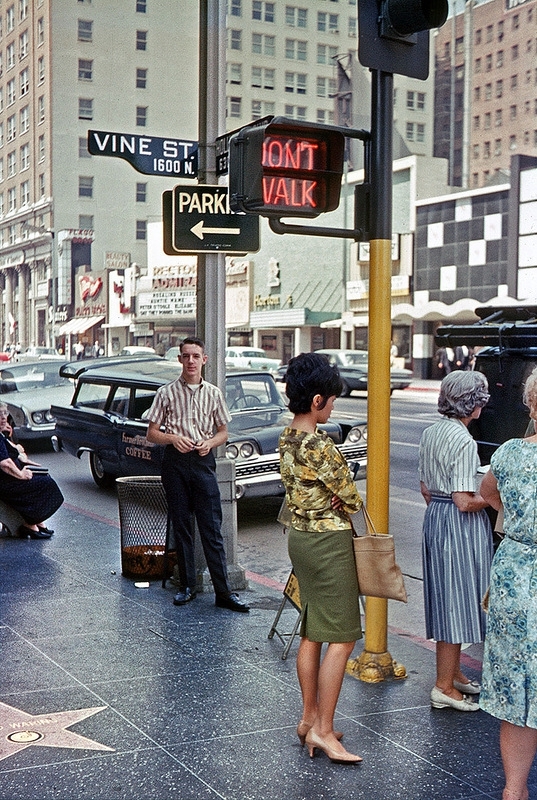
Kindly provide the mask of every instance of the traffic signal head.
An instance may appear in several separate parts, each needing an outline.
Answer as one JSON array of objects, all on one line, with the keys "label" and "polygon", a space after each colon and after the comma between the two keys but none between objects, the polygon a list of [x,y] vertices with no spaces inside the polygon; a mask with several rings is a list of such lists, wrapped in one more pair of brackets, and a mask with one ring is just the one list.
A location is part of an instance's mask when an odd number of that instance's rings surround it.
[{"label": "traffic signal head", "polygon": [[421,79],[427,79],[429,71],[429,30],[442,26],[447,19],[448,9],[448,0],[358,0],[359,24],[359,60],[362,65],[375,69]]},{"label": "traffic signal head", "polygon": [[277,117],[267,124],[247,126],[232,136],[229,145],[229,197],[231,210],[277,217],[287,216],[312,218],[338,207],[340,194],[344,152],[344,136],[339,130]]}]

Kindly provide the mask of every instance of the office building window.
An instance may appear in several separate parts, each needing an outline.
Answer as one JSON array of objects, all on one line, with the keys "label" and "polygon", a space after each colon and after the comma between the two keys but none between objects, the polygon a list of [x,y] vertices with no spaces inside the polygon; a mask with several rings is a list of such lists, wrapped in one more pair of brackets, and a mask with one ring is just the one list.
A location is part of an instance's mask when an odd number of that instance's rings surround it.
[{"label": "office building window", "polygon": [[141,241],[145,241],[147,238],[147,220],[136,220],[136,240]]},{"label": "office building window", "polygon": [[137,182],[136,185],[136,192],[135,196],[136,198],[136,202],[145,203],[147,200],[147,183]]},{"label": "office building window", "polygon": [[332,64],[337,55],[338,50],[336,46],[330,46],[321,44],[317,44],[317,64]]},{"label": "office building window", "polygon": [[14,114],[7,118],[7,142],[13,141],[16,136],[16,118],[15,114]]},{"label": "office building window", "polygon": [[[496,88],[495,92],[496,98],[501,98],[503,95],[503,80],[498,80],[496,83]],[[491,98],[487,98],[485,99],[489,99]]]},{"label": "office building window", "polygon": [[517,117],[517,106],[514,104],[510,106],[510,110],[509,115],[510,120],[515,120]]},{"label": "office building window", "polygon": [[[228,79],[228,83],[235,85],[242,85],[242,64],[238,63],[228,63],[227,65]],[[254,68],[252,70],[252,86],[261,87],[261,68]],[[254,84],[254,73],[256,69],[259,74],[259,82]]]},{"label": "office building window", "polygon": [[496,56],[496,67],[500,69],[503,65],[503,57],[504,53],[503,50],[498,50]]},{"label": "office building window", "polygon": [[229,97],[229,116],[234,118],[241,117],[242,101],[241,97]]},{"label": "office building window", "polygon": [[483,158],[485,159],[489,159],[491,155],[491,145],[490,141],[485,141],[483,145]]},{"label": "office building window", "polygon": [[255,54],[262,54],[266,56],[275,56],[275,37],[271,35],[254,34],[252,36],[252,52]]},{"label": "office building window", "polygon": [[2,122],[0,122],[0,147],[1,149],[4,145],[4,123]]},{"label": "office building window", "polygon": [[7,193],[8,209],[8,213],[11,213],[15,211],[17,207],[16,200],[16,189],[17,188],[13,187],[8,189]]},{"label": "office building window", "polygon": [[19,60],[21,60],[28,55],[28,47],[29,37],[27,29],[19,37]]},{"label": "office building window", "polygon": [[7,84],[7,103],[8,107],[14,104],[16,99],[16,94],[15,79],[11,79]]},{"label": "office building window", "polygon": [[511,56],[512,60],[514,60],[518,59],[519,53],[519,48],[518,44],[512,46],[511,51]]},{"label": "office building window", "polygon": [[85,59],[78,59],[78,79],[84,81],[92,81],[92,75],[93,61]]},{"label": "office building window", "polygon": [[78,158],[91,158],[91,155],[88,150],[87,141],[87,137],[79,137],[78,142]]},{"label": "office building window", "polygon": [[136,106],[136,126],[141,127],[146,127],[147,123],[148,111],[148,107]]},{"label": "office building window", "polygon": [[242,31],[235,29],[229,29],[229,47],[231,50],[235,50],[239,51],[242,50]]},{"label": "office building window", "polygon": [[7,177],[9,178],[15,176],[17,170],[17,166],[16,151],[12,150],[7,156]]},{"label": "office building window", "polygon": [[292,27],[307,28],[307,8],[300,8],[292,6],[286,6],[285,13],[285,24]]},{"label": "office building window", "polygon": [[516,89],[518,85],[518,74],[513,74],[515,75],[511,75],[510,84],[511,89]]},{"label": "office building window", "polygon": [[416,141],[422,143],[425,141],[425,125],[422,123],[417,123],[416,130]]},{"label": "office building window", "polygon": [[28,0],[19,0],[19,21],[22,21],[27,18],[28,14]]},{"label": "office building window", "polygon": [[475,130],[479,130],[480,128],[480,117],[479,115],[475,115],[473,118],[473,129]]},{"label": "office building window", "polygon": [[41,198],[45,197],[46,193],[46,184],[44,172],[38,175],[38,193],[40,198]]},{"label": "office building window", "polygon": [[29,205],[30,201],[30,184],[28,180],[21,182],[20,189],[20,206],[23,207]]},{"label": "office building window", "polygon": [[484,116],[484,128],[486,129],[490,129],[491,127],[491,112],[486,112]]},{"label": "office building window", "polygon": [[136,12],[139,13],[146,13],[147,9],[147,0],[136,0]]},{"label": "office building window", "polygon": [[84,197],[89,198],[93,198],[93,177],[89,176],[79,176],[79,182],[78,195],[80,198]]},{"label": "office building window", "polygon": [[503,113],[502,109],[497,109],[495,112],[495,125],[496,127],[500,127],[502,126],[503,118],[502,120]]},{"label": "office building window", "polygon": [[290,72],[285,72],[285,92],[301,94],[306,94],[306,86],[307,78],[306,74]]},{"label": "office building window", "polygon": [[481,71],[481,58],[476,58],[475,61],[474,68],[474,72],[476,73],[480,73]]},{"label": "office building window", "polygon": [[262,88],[268,90],[274,90],[275,86],[275,70],[271,68],[252,67],[252,88]]},{"label": "office building window", "polygon": [[40,96],[38,99],[38,124],[43,123],[45,120],[45,100],[44,96]]},{"label": "office building window", "polygon": [[425,93],[421,92],[417,93],[416,107],[418,111],[424,111],[425,109]]},{"label": "office building window", "polygon": [[230,0],[230,7],[229,11],[231,16],[242,17],[242,0]]},{"label": "office building window", "polygon": [[7,45],[6,52],[6,66],[8,72],[11,68],[12,70],[15,65],[15,46],[14,42]]},{"label": "office building window", "polygon": [[479,101],[480,99],[481,93],[481,89],[479,86],[474,88],[474,101]]},{"label": "office building window", "polygon": [[45,134],[38,136],[38,161],[42,163],[45,159]]},{"label": "office building window", "polygon": [[264,0],[252,0],[252,19],[258,21],[269,23],[275,23],[275,3]]},{"label": "office building window", "polygon": [[93,41],[92,37],[93,31],[93,22],[86,20],[78,19],[78,41],[91,42]]},{"label": "office building window", "polygon": [[15,24],[15,9],[13,4],[6,11],[6,29],[8,34],[13,31]]},{"label": "office building window", "polygon": [[93,99],[85,98],[79,98],[78,107],[78,118],[82,120],[93,120]]},{"label": "office building window", "polygon": [[502,140],[500,139],[496,139],[495,141],[494,152],[495,156],[500,156],[502,152]]},{"label": "office building window", "polygon": [[353,16],[348,18],[348,36],[351,38],[357,38],[357,17]]},{"label": "office building window", "polygon": [[20,170],[21,172],[29,169],[30,163],[30,151],[29,144],[27,143],[20,147]]},{"label": "office building window", "polygon": [[20,97],[24,96],[28,93],[29,89],[29,72],[28,68],[26,68],[20,72],[19,79]]},{"label": "office building window", "polygon": [[516,134],[514,134],[509,137],[509,149],[512,150],[516,149],[517,145],[517,143]]},{"label": "office building window", "polygon": [[137,30],[136,33],[136,45],[135,43],[136,50],[143,51],[147,51],[148,32],[143,30]]},{"label": "office building window", "polygon": [[29,117],[29,106],[25,106],[20,109],[19,116],[19,125],[21,134],[28,132],[30,124]]},{"label": "office building window", "polygon": [[306,120],[306,107],[290,105],[286,104],[284,107],[284,115],[290,118],[300,120]]},{"label": "office building window", "polygon": [[39,85],[43,83],[45,79],[45,61],[42,55],[37,62],[37,71],[38,83]]},{"label": "office building window", "polygon": [[307,60],[307,42],[293,39],[285,39],[285,58],[287,59],[305,61]]},{"label": "office building window", "polygon": [[317,17],[317,30],[321,32],[329,32],[338,33],[339,29],[338,14],[334,14],[323,12],[318,12]]},{"label": "office building window", "polygon": [[136,68],[136,88],[145,89],[147,88],[147,74],[148,70],[144,68]]},{"label": "office building window", "polygon": [[262,102],[257,100],[252,100],[251,107],[251,115],[253,120],[261,118],[262,114]]}]

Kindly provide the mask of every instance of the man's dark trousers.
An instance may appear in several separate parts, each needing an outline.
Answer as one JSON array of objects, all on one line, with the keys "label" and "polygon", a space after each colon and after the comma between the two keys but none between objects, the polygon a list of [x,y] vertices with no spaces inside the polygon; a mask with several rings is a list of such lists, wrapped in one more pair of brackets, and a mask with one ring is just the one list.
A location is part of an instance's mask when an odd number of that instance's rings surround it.
[{"label": "man's dark trousers", "polygon": [[195,515],[207,564],[216,595],[228,596],[231,591],[228,580],[226,558],[221,530],[222,518],[221,499],[215,471],[216,462],[212,452],[202,458],[197,451],[182,453],[169,444],[165,449],[162,464],[162,481],[165,491],[175,537],[179,577],[182,589],[189,588],[196,592],[195,540],[191,514]]}]

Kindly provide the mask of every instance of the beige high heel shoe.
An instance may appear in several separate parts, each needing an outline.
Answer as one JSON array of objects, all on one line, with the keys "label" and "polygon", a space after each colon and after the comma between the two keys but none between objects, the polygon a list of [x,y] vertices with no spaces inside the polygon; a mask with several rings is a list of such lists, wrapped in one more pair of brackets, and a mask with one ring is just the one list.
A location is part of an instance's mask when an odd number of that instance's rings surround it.
[{"label": "beige high heel shoe", "polygon": [[[308,732],[312,726],[303,720],[301,720],[298,725],[296,731],[298,737],[302,746],[304,746],[306,740],[306,736]],[[334,731],[334,735],[338,741],[342,739],[344,735],[342,731]]]},{"label": "beige high heel shoe", "polygon": [[333,763],[346,764],[355,764],[359,763],[363,760],[360,756],[352,754],[346,751],[342,753],[337,752],[323,739],[313,732],[310,728],[306,735],[305,742],[308,748],[310,758],[314,757],[316,748],[323,751]]}]

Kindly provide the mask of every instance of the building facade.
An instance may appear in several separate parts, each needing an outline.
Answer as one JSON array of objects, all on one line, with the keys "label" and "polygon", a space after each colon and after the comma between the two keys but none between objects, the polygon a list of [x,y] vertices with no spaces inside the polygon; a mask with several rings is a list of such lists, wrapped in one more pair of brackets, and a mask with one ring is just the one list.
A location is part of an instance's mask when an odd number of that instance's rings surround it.
[{"label": "building facade", "polygon": [[118,304],[110,321],[109,297],[118,297],[114,284],[130,295],[133,278],[147,269],[147,229],[149,221],[161,218],[161,192],[172,187],[177,179],[137,173],[124,159],[91,156],[88,151],[88,130],[126,133],[135,137],[165,137],[197,140],[198,14],[197,3],[178,3],[173,0],[116,0],[112,3],[99,3],[88,0],[3,0],[0,6],[0,284],[3,290],[0,318],[2,342],[20,343],[21,347],[44,343],[69,349],[79,338],[89,347],[97,340],[113,353],[128,341],[134,310],[132,302]]},{"label": "building facade", "polygon": [[506,181],[512,154],[535,156],[537,152],[537,0],[470,0],[464,3],[464,11],[453,16],[438,32],[435,38],[435,156],[448,159],[450,166],[450,184],[464,188],[479,187]]}]

